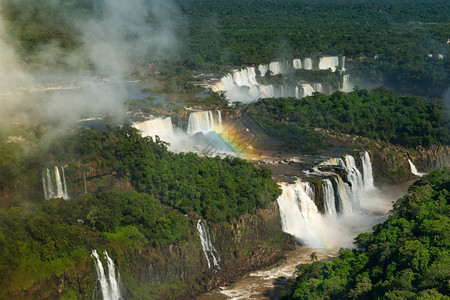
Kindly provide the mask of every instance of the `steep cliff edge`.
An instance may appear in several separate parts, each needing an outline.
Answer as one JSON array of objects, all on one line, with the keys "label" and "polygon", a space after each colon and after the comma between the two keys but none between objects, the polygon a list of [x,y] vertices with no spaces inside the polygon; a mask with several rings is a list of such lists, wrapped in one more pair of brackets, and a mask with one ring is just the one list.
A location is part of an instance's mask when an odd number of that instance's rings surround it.
[{"label": "steep cliff edge", "polygon": [[[103,253],[107,250],[115,265],[116,270],[120,273],[120,284],[122,296],[127,299],[193,299],[197,295],[221,285],[229,284],[247,272],[272,264],[284,257],[284,250],[294,248],[294,243],[288,235],[282,232],[277,203],[273,202],[267,209],[260,209],[251,214],[246,214],[231,223],[209,224],[204,223],[218,262],[218,267],[213,264],[210,253],[208,253],[208,262],[199,236],[197,215],[193,214],[186,215],[189,233],[187,239],[176,244],[154,245],[144,244],[136,237],[125,242],[109,240],[106,244],[86,227],[87,234],[92,238],[90,245],[85,246],[96,248],[106,268],[106,262]],[[25,287],[5,287],[0,295],[6,299],[102,299],[102,288],[96,273],[94,260],[87,250],[84,250],[77,265],[68,266],[62,274],[57,274]]]},{"label": "steep cliff edge", "polygon": [[369,153],[370,152],[374,162],[373,167],[375,179],[378,184],[393,183],[401,183],[416,178],[416,177],[411,171],[408,159],[412,161],[421,172],[428,172],[432,170],[450,165],[450,146],[433,146],[429,148],[417,147],[414,149],[408,149],[403,147],[391,145],[382,145],[373,143],[370,147]]},{"label": "steep cliff edge", "polygon": [[188,240],[178,245],[169,245],[150,248],[146,247],[135,249],[125,249],[119,245],[113,245],[113,254],[116,258],[118,267],[121,271],[123,284],[129,299],[137,299],[148,297],[155,299],[186,299],[193,298],[200,293],[210,290],[219,285],[227,285],[245,273],[274,263],[284,257],[283,250],[292,248],[294,243],[281,229],[278,206],[274,201],[269,208],[259,210],[253,214],[247,214],[228,224],[208,224],[208,229],[218,262],[219,267],[214,267],[212,263],[209,268],[195,224],[198,220],[191,218],[191,230]]}]

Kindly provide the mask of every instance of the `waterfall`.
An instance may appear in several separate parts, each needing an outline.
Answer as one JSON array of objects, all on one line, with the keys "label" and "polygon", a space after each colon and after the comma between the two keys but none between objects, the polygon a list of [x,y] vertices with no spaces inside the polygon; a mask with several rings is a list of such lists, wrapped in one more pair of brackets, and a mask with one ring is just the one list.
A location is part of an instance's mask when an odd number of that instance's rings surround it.
[{"label": "waterfall", "polygon": [[313,200],[305,193],[304,182],[298,181],[293,184],[282,184],[282,195],[278,197],[277,201],[279,206],[282,225],[282,230],[287,233],[291,234],[299,243],[304,242],[308,243],[312,247],[322,247],[322,242],[316,234],[316,226],[320,226],[321,218],[322,218]]},{"label": "waterfall", "polygon": [[54,174],[55,178],[56,194],[59,195],[64,195],[63,187],[63,183],[61,179],[61,174],[60,176],[59,170],[57,166],[54,166]]},{"label": "waterfall", "polygon": [[341,91],[346,92],[351,92],[353,90],[353,86],[350,83],[349,79],[349,75],[348,74],[344,74],[346,75],[343,75],[343,82],[342,86]]},{"label": "waterfall", "polygon": [[[116,300],[121,299],[120,284],[120,274],[117,272],[116,274],[114,263],[105,250],[105,257],[107,261],[107,273],[106,273],[97,251],[94,249],[91,253],[92,257],[94,258],[95,262],[96,271],[98,280],[100,283],[102,294],[104,300]],[[105,275],[108,274],[108,276]]]},{"label": "waterfall", "polygon": [[364,189],[364,183],[362,175],[358,168],[357,168],[355,159],[354,157],[349,155],[344,156],[345,160],[345,164],[348,172],[348,180],[351,184],[352,186],[352,190],[355,191]]},{"label": "waterfall", "polygon": [[[210,86],[211,90],[215,92],[226,91],[226,97],[232,101],[237,101],[245,103],[254,102],[260,98],[277,97],[289,97],[294,96],[298,98],[310,95],[315,91],[322,92],[323,88],[321,83],[316,83],[310,88],[311,84],[305,83],[307,86],[303,87],[303,93],[293,90],[293,86],[286,85],[274,88],[272,85],[265,85],[258,81],[256,75],[258,70],[262,77],[270,70],[273,75],[281,74],[285,74],[296,69],[301,69],[302,67],[307,70],[313,70],[313,63],[310,57],[303,60],[298,59],[294,59],[291,65],[288,61],[282,62],[271,62],[267,65],[259,65],[255,67],[252,66],[237,70],[235,70],[221,78],[220,81]],[[319,69],[332,69],[334,72],[339,66],[339,57],[322,57],[319,61]],[[344,75],[342,91],[351,91],[351,87],[349,84],[348,75]]]},{"label": "waterfall", "polygon": [[[282,194],[277,200],[279,207],[283,231],[293,235],[297,242],[316,248],[326,248],[334,251],[342,247],[353,247],[353,238],[356,234],[368,230],[383,218],[373,212],[387,212],[389,208],[379,190],[373,187],[373,176],[371,172],[370,158],[368,152],[360,154],[364,175],[357,169],[355,158],[349,155],[344,156],[344,159],[338,158],[331,158],[316,167],[307,175],[320,180],[323,199],[317,199],[323,203],[324,211],[320,213],[314,201],[315,196],[314,186],[300,179],[293,184],[282,183]],[[372,203],[370,208],[360,206],[360,199]],[[341,178],[342,171],[346,171],[349,184]]]},{"label": "waterfall", "polygon": [[364,188],[367,189],[373,189],[374,187],[374,181],[373,176],[372,167],[369,154],[366,150],[365,152],[360,154],[361,162],[362,160],[363,172],[363,176]]},{"label": "waterfall", "polygon": [[342,56],[341,59],[341,70],[343,73],[346,69],[345,68],[345,56]]},{"label": "waterfall", "polygon": [[201,111],[197,112],[192,112],[189,116],[188,126],[187,131],[188,134],[194,134],[200,132],[205,134],[212,131],[216,131],[221,130],[222,119],[220,111],[217,111],[217,117],[215,118],[212,111]]},{"label": "waterfall", "polygon": [[295,98],[296,98],[300,99],[301,97],[299,93],[299,88],[297,85],[295,88]]},{"label": "waterfall", "polygon": [[304,61],[304,69],[307,70],[311,70],[313,69],[312,65],[312,61],[311,58],[306,58]]},{"label": "waterfall", "polygon": [[[65,177],[64,167],[59,167],[55,166],[51,169],[45,169],[42,173],[42,179],[45,199],[47,200],[51,198],[58,198],[69,199],[66,182]],[[61,168],[61,173],[60,171]]]},{"label": "waterfall", "polygon": [[313,95],[314,91],[313,87],[310,84],[306,83],[301,85],[303,90],[303,97],[309,96]]},{"label": "waterfall", "polygon": [[109,278],[112,299],[120,299],[121,295],[120,292],[119,283],[117,279],[116,274],[114,263],[107,253],[107,251],[105,251],[105,255],[107,259],[108,270],[108,274]]},{"label": "waterfall", "polygon": [[302,69],[302,64],[300,59],[294,59],[293,62],[293,68],[296,69]]},{"label": "waterfall", "polygon": [[269,69],[272,73],[272,75],[282,74],[282,71],[280,62],[271,62],[269,65]]},{"label": "waterfall", "polygon": [[84,193],[87,194],[87,190],[86,177],[86,173],[83,169],[83,181]]},{"label": "waterfall", "polygon": [[323,88],[321,83],[314,83],[313,85],[313,89],[315,92],[319,92],[321,93],[323,92]]},{"label": "waterfall", "polygon": [[336,203],[336,199],[333,185],[329,179],[325,179],[323,182],[324,184],[323,188],[324,202],[325,213],[330,216],[337,216]]},{"label": "waterfall", "polygon": [[[197,222],[197,227],[204,254],[205,254],[206,260],[207,260],[208,268],[211,268],[210,258],[208,257],[211,257],[213,262],[213,266],[218,268],[220,269],[219,263],[220,259],[215,248],[213,247],[209,233],[208,229],[207,229],[200,219]],[[216,257],[214,253],[216,253],[217,257],[216,259]]]},{"label": "waterfall", "polygon": [[337,198],[339,205],[339,211],[341,215],[347,215],[345,216],[351,215],[354,211],[353,212],[353,207],[359,207],[359,203],[357,204],[353,201],[358,199],[357,197],[353,197],[353,192],[351,187],[347,185],[339,175],[336,174],[333,176],[336,181],[337,189]]},{"label": "waterfall", "polygon": [[266,98],[274,97],[275,96],[274,91],[274,89],[272,85],[264,85],[260,86],[260,91],[261,97]]},{"label": "waterfall", "polygon": [[163,140],[171,139],[174,135],[171,117],[164,118],[156,118],[148,120],[141,122],[135,122],[132,126],[140,131],[143,138],[148,136],[153,138],[157,135]]},{"label": "waterfall", "polygon": [[337,56],[334,56],[330,57],[321,57],[319,61],[319,68],[320,70],[324,70],[331,69],[332,72],[335,72],[339,65],[339,60]]},{"label": "waterfall", "polygon": [[262,77],[266,75],[266,74],[269,69],[270,68],[266,65],[260,65],[259,64],[258,69]]},{"label": "waterfall", "polygon": [[418,172],[418,171],[416,167],[410,159],[408,159],[408,160],[410,167],[411,173],[417,176],[420,176],[421,177],[427,174],[427,173],[422,172]]}]

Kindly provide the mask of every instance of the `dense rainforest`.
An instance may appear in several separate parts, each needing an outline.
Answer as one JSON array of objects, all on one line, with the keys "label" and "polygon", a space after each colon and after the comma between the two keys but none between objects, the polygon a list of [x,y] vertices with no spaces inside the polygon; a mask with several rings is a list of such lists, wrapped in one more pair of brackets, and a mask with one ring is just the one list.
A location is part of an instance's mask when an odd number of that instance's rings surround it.
[{"label": "dense rainforest", "polygon": [[[347,68],[353,75],[354,82],[362,87],[386,86],[402,93],[410,93],[424,96],[441,97],[450,84],[450,70],[449,45],[447,41],[450,37],[450,8],[446,0],[426,0],[404,1],[383,0],[369,1],[343,0],[338,1],[252,0],[248,1],[236,0],[219,1],[211,0],[176,0],[170,10],[169,23],[180,46],[169,57],[149,56],[145,59],[168,62],[168,72],[183,73],[183,69],[222,70],[227,66],[237,66],[266,63],[274,59],[285,59],[337,55],[347,56]],[[3,13],[8,21],[8,30],[18,39],[23,58],[31,62],[34,57],[42,58],[43,45],[59,45],[64,51],[77,52],[83,57],[83,47],[82,34],[71,20],[82,21],[101,12],[102,1],[40,1],[29,5],[27,1],[4,1]],[[149,25],[156,18],[150,14]],[[59,62],[64,63],[61,55]],[[90,66],[88,62],[83,67]]]},{"label": "dense rainforest", "polygon": [[357,248],[353,250],[341,249],[338,257],[328,261],[323,261],[302,265],[298,270],[298,276],[293,285],[293,290],[289,298],[296,299],[448,299],[450,274],[449,262],[450,224],[449,212],[450,208],[450,168],[434,171],[411,186],[407,195],[397,201],[388,220],[381,224],[375,226],[372,233],[364,233],[357,236],[355,240]]},{"label": "dense rainforest", "polygon": [[[192,220],[183,215],[187,213],[214,223],[226,223],[258,208],[265,208],[280,195],[279,187],[272,180],[270,171],[263,168],[259,169],[244,160],[236,158],[208,158],[189,153],[174,154],[168,151],[165,144],[157,139],[142,138],[137,130],[128,126],[117,128],[107,128],[104,132],[81,129],[72,134],[57,138],[46,144],[45,130],[41,127],[32,129],[18,126],[7,133],[3,129],[0,147],[0,167],[1,171],[0,186],[3,206],[0,211],[0,285],[5,293],[18,289],[24,289],[41,280],[68,272],[78,264],[90,258],[88,250],[108,243],[118,243],[124,247],[152,246],[178,243],[187,239]],[[71,200],[56,199],[44,200],[40,172],[44,167],[56,164],[65,165]],[[91,191],[87,194],[76,188],[83,170],[87,172]],[[11,133],[22,134],[26,139],[11,141]],[[0,292],[0,297],[8,296]]]},{"label": "dense rainforest", "polygon": [[[140,49],[143,57],[131,57],[137,69],[164,81],[164,92],[198,92],[193,83],[199,73],[214,72],[210,77],[224,74],[232,68],[297,58],[337,55],[346,56],[346,68],[357,87],[350,93],[337,92],[329,96],[318,93],[302,99],[285,98],[260,100],[250,105],[235,104],[267,133],[281,141],[284,148],[309,153],[324,147],[326,130],[358,135],[407,147],[445,145],[450,143],[448,112],[440,101],[402,95],[398,93],[441,98],[450,85],[450,43],[450,6],[446,0],[317,0],[203,0],[145,1],[135,0],[146,8],[165,7],[148,13],[146,23],[157,32],[170,31],[177,43],[166,53],[154,56],[151,49]],[[15,124],[0,131],[0,298],[11,298],[37,284],[93,264],[89,250],[152,248],[192,243],[192,236],[198,243],[197,220],[202,219],[213,225],[228,227],[245,215],[270,206],[281,192],[268,171],[239,158],[200,157],[192,153],[171,153],[160,139],[143,138],[138,131],[128,126],[108,127],[103,131],[80,129],[49,134],[43,125],[25,126]],[[411,193],[397,203],[388,221],[375,227],[374,233],[362,234],[356,240],[357,250],[342,250],[338,259],[301,266],[290,297],[303,299],[442,298],[449,294],[448,223],[449,169],[434,172],[411,187]],[[1,0],[0,36],[14,48],[27,70],[39,77],[43,64],[51,70],[77,71],[96,68],[90,59],[80,24],[89,24],[88,20],[102,15],[103,0]],[[44,200],[43,171],[61,165],[68,180],[70,200],[56,199]],[[343,75],[326,70],[318,71],[296,70],[294,80],[329,81],[337,88]],[[227,105],[223,94],[211,94],[208,98],[185,101],[189,105]],[[225,248],[230,255],[252,256],[254,248]],[[83,295],[91,293],[95,275],[92,268],[83,274],[92,274],[81,285],[86,287]],[[260,235],[268,249],[273,243],[281,244],[282,237]],[[268,83],[281,83],[285,78],[268,74],[262,81]],[[240,236],[251,235],[253,229],[235,226]],[[154,250],[158,260],[171,251],[160,250]],[[129,99],[128,105],[138,107],[138,100]],[[136,288],[131,278],[125,278],[131,289]],[[128,257],[118,255],[116,259],[124,263]],[[259,223],[253,214],[250,223]],[[281,232],[281,224],[271,224]],[[368,89],[380,85],[390,88]]]},{"label": "dense rainforest", "polygon": [[411,96],[403,96],[385,88],[381,87],[372,90],[358,89],[349,93],[336,92],[329,96],[319,93],[300,99],[293,98],[261,99],[256,103],[248,105],[245,110],[266,132],[275,137],[279,137],[284,143],[287,149],[308,149],[321,146],[321,134],[313,129],[321,128],[343,133],[360,135],[373,139],[413,148],[419,145],[425,147],[433,145],[449,145],[450,125],[448,117],[448,108],[438,103]]}]

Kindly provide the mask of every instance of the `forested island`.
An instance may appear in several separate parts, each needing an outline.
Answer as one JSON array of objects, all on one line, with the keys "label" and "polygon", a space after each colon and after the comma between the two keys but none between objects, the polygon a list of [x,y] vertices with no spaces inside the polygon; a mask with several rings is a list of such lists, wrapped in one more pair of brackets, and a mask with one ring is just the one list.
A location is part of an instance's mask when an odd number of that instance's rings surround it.
[{"label": "forested island", "polygon": [[[311,299],[449,299],[450,105],[450,5],[444,0],[223,0],[138,0],[52,1],[5,0],[0,3],[0,249],[0,299],[177,299],[250,297],[254,287],[233,288],[234,281],[257,276],[266,282],[255,293],[262,298]],[[300,263],[285,255],[301,248],[312,253]],[[405,190],[411,184],[405,197],[392,198],[393,190]],[[294,270],[287,272],[282,266],[289,260]],[[266,271],[266,266],[280,267],[275,271]]]}]

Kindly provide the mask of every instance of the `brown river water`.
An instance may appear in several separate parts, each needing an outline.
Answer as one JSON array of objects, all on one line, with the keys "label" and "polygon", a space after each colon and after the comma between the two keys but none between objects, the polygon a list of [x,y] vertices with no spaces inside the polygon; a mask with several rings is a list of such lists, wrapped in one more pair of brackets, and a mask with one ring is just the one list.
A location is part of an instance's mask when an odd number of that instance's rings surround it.
[{"label": "brown river water", "polygon": [[[226,300],[261,299],[272,299],[270,300],[280,299],[283,292],[289,289],[287,281],[294,276],[298,266],[302,264],[311,263],[311,253],[316,252],[318,260],[325,260],[337,255],[338,250],[336,249],[325,252],[323,249],[315,249],[305,246],[297,246],[295,250],[285,252],[285,258],[274,265],[252,272],[246,274],[229,286],[222,286],[210,292],[198,296],[196,300]],[[403,196],[412,182],[412,181],[398,185],[384,186],[378,192],[385,200],[385,205],[391,209],[393,201]]]}]

